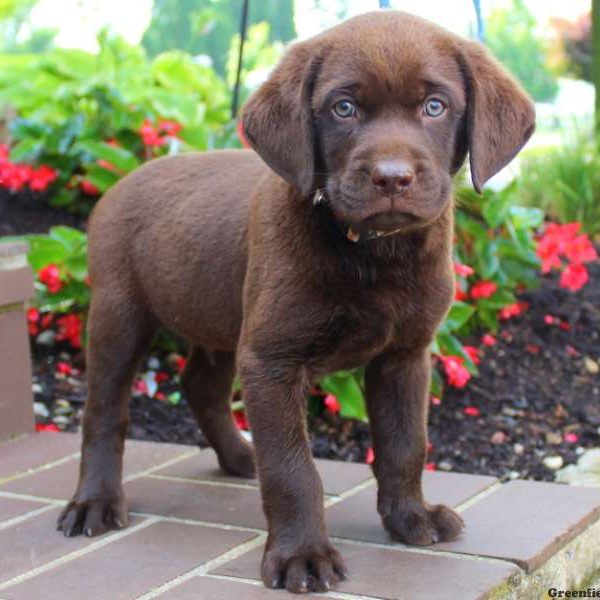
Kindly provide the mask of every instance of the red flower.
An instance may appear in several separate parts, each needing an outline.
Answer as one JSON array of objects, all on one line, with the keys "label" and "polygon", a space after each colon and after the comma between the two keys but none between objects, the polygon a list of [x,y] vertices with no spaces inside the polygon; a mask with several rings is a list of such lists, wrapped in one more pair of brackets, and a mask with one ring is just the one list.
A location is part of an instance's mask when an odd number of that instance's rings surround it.
[{"label": "red flower", "polygon": [[562,273],[560,279],[560,283],[561,287],[568,289],[573,292],[577,291],[583,287],[589,280],[589,275],[585,266],[581,264],[569,264]]},{"label": "red flower", "polygon": [[372,446],[367,449],[366,457],[365,460],[366,464],[373,464],[375,456],[374,453]]},{"label": "red flower", "polygon": [[233,414],[234,420],[238,429],[247,431],[249,428],[247,420],[243,411],[234,411]]},{"label": "red flower", "polygon": [[530,343],[525,346],[526,351],[531,354],[537,354],[540,352],[540,348],[538,345]]},{"label": "red flower", "polygon": [[424,466],[424,470],[429,471],[435,471],[436,469],[436,464],[433,462],[429,462],[431,463],[426,463]]},{"label": "red flower", "polygon": [[551,325],[556,324],[554,323],[558,321],[558,319],[552,315],[548,314],[544,315],[544,321],[547,325]]},{"label": "red flower", "polygon": [[481,361],[480,356],[479,349],[473,346],[471,346],[467,345],[462,347],[465,352],[469,357],[474,364],[480,364]]},{"label": "red flower", "polygon": [[477,407],[471,406],[466,406],[463,411],[466,416],[477,417],[481,415],[480,411]]},{"label": "red flower", "polygon": [[454,272],[458,275],[462,277],[466,277],[470,276],[474,274],[474,271],[472,267],[459,263],[455,262],[454,265]]},{"label": "red flower", "polygon": [[496,344],[497,342],[496,338],[492,335],[488,333],[489,334],[485,334],[482,338],[482,341],[483,345],[488,346],[492,346]]},{"label": "red flower", "polygon": [[496,292],[497,288],[497,284],[493,282],[489,281],[480,281],[475,283],[471,289],[471,297],[474,299],[487,298],[491,296]]},{"label": "red flower", "polygon": [[440,356],[440,359],[443,363],[448,383],[452,386],[458,388],[464,388],[471,377],[471,375],[468,370],[464,367],[464,358],[456,356]]},{"label": "red flower", "polygon": [[41,283],[43,283],[51,294],[55,294],[63,287],[63,283],[60,278],[60,272],[58,266],[54,264],[50,264],[40,270],[38,274],[38,278]]},{"label": "red flower", "polygon": [[134,382],[133,389],[134,391],[143,394],[148,395],[149,391],[146,382],[142,379],[138,379]]},{"label": "red flower", "polygon": [[457,301],[462,301],[468,299],[468,293],[462,290],[460,286],[458,281],[456,281],[455,288],[455,294],[454,299]]},{"label": "red flower", "polygon": [[39,324],[40,314],[38,309],[32,307],[27,310],[27,317],[28,329],[29,335],[34,336],[39,333]]},{"label": "red flower", "polygon": [[100,192],[98,188],[94,184],[89,181],[84,179],[80,182],[80,187],[84,194],[91,196],[98,196]]},{"label": "red flower", "polygon": [[72,313],[63,316],[57,319],[58,332],[55,339],[58,341],[68,341],[73,348],[81,348],[83,325],[83,321],[79,315]]},{"label": "red flower", "polygon": [[177,357],[174,362],[177,369],[179,373],[183,372],[187,363],[187,361],[186,357],[181,356],[177,356]]},{"label": "red flower", "polygon": [[35,430],[38,432],[60,432],[60,429],[54,424],[53,423],[47,424],[36,423],[35,426]]},{"label": "red flower", "polygon": [[165,134],[170,137],[176,137],[178,133],[182,130],[182,125],[176,121],[163,119],[158,121],[158,129],[162,131]]},{"label": "red flower", "polygon": [[62,374],[67,376],[72,374],[72,366],[65,362],[58,362],[56,365],[56,369],[57,373]]},{"label": "red flower", "polygon": [[155,379],[156,383],[161,383],[166,381],[170,378],[167,372],[156,372],[154,379]]},{"label": "red flower", "polygon": [[566,433],[564,436],[564,440],[569,443],[574,443],[578,442],[579,438],[577,434],[570,432],[571,433]]},{"label": "red flower", "polygon": [[158,131],[149,119],[145,119],[140,129],[140,135],[145,146],[154,147],[159,147],[163,145],[167,142],[167,138],[160,135]]},{"label": "red flower", "polygon": [[324,404],[328,411],[334,414],[339,413],[341,406],[337,398],[331,394],[327,394],[324,399]]},{"label": "red flower", "polygon": [[565,256],[571,263],[582,264],[580,263],[590,262],[599,258],[596,250],[586,234],[582,234],[569,241],[566,245],[565,250]]},{"label": "red flower", "polygon": [[30,189],[34,191],[43,191],[58,178],[58,171],[46,165],[42,165],[31,172],[29,184]]},{"label": "red flower", "polygon": [[0,165],[0,185],[14,192],[17,192],[23,189],[26,184],[29,183],[33,170],[30,165],[20,165],[9,163],[8,162]]},{"label": "red flower", "polygon": [[438,397],[432,396],[431,399],[431,403],[436,406],[441,405],[441,399]]},{"label": "red flower", "polygon": [[9,149],[8,145],[4,144],[0,144],[0,163],[6,162],[8,161],[9,153]]},{"label": "red flower", "polygon": [[506,320],[518,315],[522,314],[527,307],[527,303],[517,302],[503,307],[499,312],[500,319]]}]

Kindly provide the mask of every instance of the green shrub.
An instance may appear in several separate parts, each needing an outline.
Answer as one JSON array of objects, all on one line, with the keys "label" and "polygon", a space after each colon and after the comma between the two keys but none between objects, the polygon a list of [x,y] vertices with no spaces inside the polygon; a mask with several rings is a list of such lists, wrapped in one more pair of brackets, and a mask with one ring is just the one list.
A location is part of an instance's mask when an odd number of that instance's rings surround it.
[{"label": "green shrub", "polygon": [[526,205],[541,208],[549,217],[563,223],[576,221],[581,223],[583,230],[594,236],[600,235],[600,151],[599,142],[590,137],[579,133],[573,142],[566,141],[559,146],[528,152],[522,160],[521,171],[519,179],[519,196]]},{"label": "green shrub", "polygon": [[0,105],[11,105],[19,115],[10,125],[11,142],[10,159],[13,163],[44,164],[57,170],[60,176],[52,185],[49,196],[53,204],[88,213],[97,196],[110,187],[124,174],[137,167],[142,161],[157,155],[191,149],[204,149],[224,145],[223,135],[231,142],[230,129],[224,127],[229,119],[230,93],[224,81],[211,69],[196,63],[191,56],[179,51],[164,52],[149,62],[142,48],[132,46],[104,31],[99,34],[99,51],[97,55],[78,50],[55,49],[40,55],[0,55]]},{"label": "green shrub", "polygon": [[535,33],[535,19],[527,9],[524,0],[513,0],[510,7],[494,9],[491,14],[486,24],[486,43],[492,52],[513,74],[536,101],[552,101],[558,92],[558,82],[547,66],[547,57],[548,47]]}]

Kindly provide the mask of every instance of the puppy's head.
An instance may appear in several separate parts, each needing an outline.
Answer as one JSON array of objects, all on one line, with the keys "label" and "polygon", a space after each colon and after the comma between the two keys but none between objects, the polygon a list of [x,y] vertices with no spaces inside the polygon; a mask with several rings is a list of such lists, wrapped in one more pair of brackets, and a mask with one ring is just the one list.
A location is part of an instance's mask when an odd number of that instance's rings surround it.
[{"label": "puppy's head", "polygon": [[363,231],[383,233],[422,226],[434,221],[444,210],[450,198],[451,180],[469,152],[472,183],[479,192],[486,181],[517,154],[534,130],[534,106],[522,89],[479,44],[463,40],[428,22],[405,13],[382,11],[354,18],[310,40],[292,46],[269,78],[249,100],[243,112],[243,128],[251,145],[274,171],[309,197],[318,188],[323,188],[334,218],[359,233]]}]

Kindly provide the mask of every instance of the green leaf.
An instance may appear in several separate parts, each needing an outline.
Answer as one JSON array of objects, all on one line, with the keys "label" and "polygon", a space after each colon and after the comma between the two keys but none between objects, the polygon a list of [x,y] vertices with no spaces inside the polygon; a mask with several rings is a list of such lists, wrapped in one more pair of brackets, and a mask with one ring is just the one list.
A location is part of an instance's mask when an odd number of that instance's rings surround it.
[{"label": "green leaf", "polygon": [[497,193],[484,205],[482,213],[486,221],[490,227],[495,228],[499,226],[504,221],[509,210],[509,207],[512,199],[508,193]]},{"label": "green leaf", "polygon": [[544,217],[543,211],[537,208],[531,208],[520,206],[511,206],[509,212],[515,227],[518,229],[529,229],[538,227],[543,223]]},{"label": "green leaf", "polygon": [[28,255],[28,260],[30,265],[34,271],[38,271],[49,264],[54,263],[62,263],[67,257],[69,252],[66,246],[60,241],[45,235],[31,235],[26,237],[30,245],[30,249]]},{"label": "green leaf", "polygon": [[83,140],[77,144],[77,148],[91,155],[95,158],[104,160],[110,163],[125,173],[131,172],[141,164],[140,160],[131,152],[125,148],[115,146],[102,142],[91,140]]},{"label": "green leaf", "polygon": [[336,396],[341,406],[340,415],[347,418],[366,420],[367,416],[363,394],[362,390],[355,376],[349,376],[344,373],[337,373],[326,377],[320,382],[320,386],[326,391]]},{"label": "green leaf", "polygon": [[98,188],[100,192],[104,193],[120,179],[119,175],[111,171],[109,171],[94,163],[86,164],[85,166],[86,173],[85,178]]},{"label": "green leaf", "polygon": [[472,316],[475,310],[473,306],[460,301],[455,301],[452,305],[450,310],[445,320],[449,332],[460,329]]},{"label": "green leaf", "polygon": [[491,279],[498,269],[499,265],[499,261],[497,251],[497,243],[495,239],[477,239],[475,243],[475,251],[478,264],[478,271],[482,278],[487,279]]},{"label": "green leaf", "polygon": [[50,229],[49,234],[50,238],[61,242],[70,253],[79,250],[87,244],[87,238],[84,232],[74,228],[66,226],[55,226]]},{"label": "green leaf", "polygon": [[61,207],[66,207],[74,203],[75,198],[75,194],[70,190],[63,188],[51,197],[49,201],[51,205],[58,208]]}]

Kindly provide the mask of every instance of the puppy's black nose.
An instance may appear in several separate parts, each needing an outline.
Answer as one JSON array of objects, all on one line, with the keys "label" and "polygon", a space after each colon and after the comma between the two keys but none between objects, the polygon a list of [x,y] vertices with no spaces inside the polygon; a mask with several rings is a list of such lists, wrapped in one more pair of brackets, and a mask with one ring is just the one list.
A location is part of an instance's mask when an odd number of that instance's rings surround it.
[{"label": "puppy's black nose", "polygon": [[380,193],[391,196],[400,193],[409,187],[413,180],[413,172],[410,166],[406,162],[400,161],[383,161],[376,164],[371,174],[371,178],[373,185],[377,188]]}]

